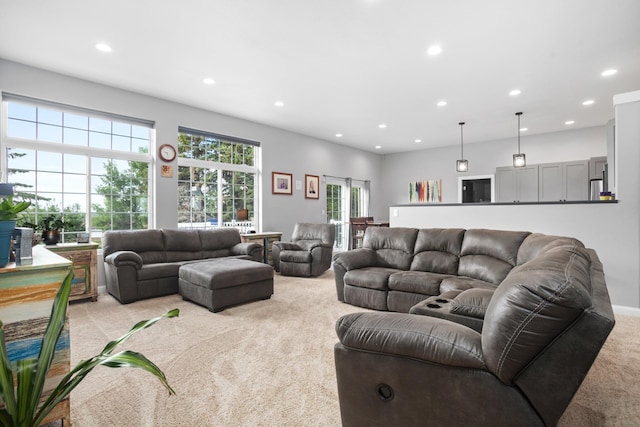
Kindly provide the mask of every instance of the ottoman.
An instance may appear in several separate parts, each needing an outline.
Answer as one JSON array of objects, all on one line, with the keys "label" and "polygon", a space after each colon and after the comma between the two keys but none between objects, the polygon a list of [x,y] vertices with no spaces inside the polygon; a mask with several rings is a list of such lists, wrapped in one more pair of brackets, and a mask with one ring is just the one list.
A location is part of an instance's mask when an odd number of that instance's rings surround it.
[{"label": "ottoman", "polygon": [[269,299],[273,292],[273,268],[269,265],[253,261],[238,259],[211,259],[213,260],[186,264],[179,268],[179,292],[183,299],[191,301],[204,306],[214,313],[234,305],[256,300]]}]

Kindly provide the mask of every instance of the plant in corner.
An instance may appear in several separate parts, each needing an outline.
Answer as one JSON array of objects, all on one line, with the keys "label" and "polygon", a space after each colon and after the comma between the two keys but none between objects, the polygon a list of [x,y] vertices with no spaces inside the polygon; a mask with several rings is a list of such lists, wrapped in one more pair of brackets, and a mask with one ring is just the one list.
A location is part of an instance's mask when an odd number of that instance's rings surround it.
[{"label": "plant in corner", "polygon": [[15,227],[19,214],[30,206],[30,202],[26,201],[22,201],[14,202],[11,194],[0,201],[0,267],[6,266],[9,261],[11,241]]},{"label": "plant in corner", "polygon": [[[64,326],[73,275],[70,271],[63,282],[54,300],[51,316],[43,337],[38,358],[23,359],[16,362],[15,372],[8,358],[5,342],[3,325],[0,320],[0,396],[5,407],[0,410],[0,426],[31,427],[39,426],[56,405],[66,398],[77,385],[97,366],[102,365],[113,368],[128,367],[140,368],[156,376],[171,395],[175,393],[169,384],[164,373],[142,354],[127,350],[112,354],[115,347],[140,330],[147,328],[164,318],[171,318],[179,315],[179,309],[171,310],[159,317],[139,322],[121,337],[108,343],[99,354],[80,362],[62,379],[44,402],[40,404],[46,376],[50,368],[55,352],[55,348]],[[14,373],[17,380],[17,387],[14,388]]]}]

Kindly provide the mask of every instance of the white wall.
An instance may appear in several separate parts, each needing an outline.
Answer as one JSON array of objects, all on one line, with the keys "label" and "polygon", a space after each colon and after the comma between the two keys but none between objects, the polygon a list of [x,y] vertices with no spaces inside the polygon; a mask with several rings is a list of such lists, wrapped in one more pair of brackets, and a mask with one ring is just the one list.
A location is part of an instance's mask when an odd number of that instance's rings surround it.
[{"label": "white wall", "polygon": [[[326,222],[326,217],[321,213],[326,205],[324,191],[319,200],[304,199],[304,191],[294,189],[292,196],[271,195],[271,171],[292,173],[294,181],[304,181],[304,174],[329,175],[371,180],[371,214],[379,218],[388,218],[387,205],[379,194],[382,156],[283,130],[153,97],[119,89],[7,61],[0,58],[0,91],[149,120],[155,121],[157,144],[177,144],[178,125],[258,141],[262,143],[262,231],[283,231],[283,238],[288,240],[296,222]],[[156,228],[177,226],[177,174],[175,170],[173,179],[160,177],[160,161],[154,172],[156,184]]]},{"label": "white wall", "polygon": [[[408,184],[412,181],[431,179],[442,179],[442,203],[457,203],[457,189],[458,177],[494,174],[496,167],[512,165],[512,156],[517,150],[515,134],[513,138],[487,142],[464,144],[464,156],[469,162],[469,173],[459,173],[455,171],[455,162],[460,156],[460,145],[411,152],[386,155],[383,163],[382,178],[384,197],[390,205],[408,203]],[[525,153],[529,164],[534,164],[587,159],[606,155],[606,125],[603,126],[530,136],[521,136],[521,151]],[[465,133],[470,133],[471,129],[465,129]]]}]

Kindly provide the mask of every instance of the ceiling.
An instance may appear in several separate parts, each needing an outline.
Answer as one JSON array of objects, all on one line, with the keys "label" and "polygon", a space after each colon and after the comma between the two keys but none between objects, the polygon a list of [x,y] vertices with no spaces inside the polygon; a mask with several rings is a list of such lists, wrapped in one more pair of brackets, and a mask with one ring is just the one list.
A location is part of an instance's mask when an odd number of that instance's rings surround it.
[{"label": "ceiling", "polygon": [[[49,70],[206,109],[373,152],[392,153],[461,143],[458,122],[464,121],[464,144],[514,137],[517,131],[515,112],[522,111],[522,124],[528,135],[603,125],[613,117],[612,96],[640,89],[640,0],[492,0],[488,1],[382,0],[183,0],[179,2],[143,0],[113,0],[96,5],[82,0],[49,1],[21,0],[0,0],[0,57]],[[110,54],[96,50],[96,43],[105,43],[112,47]],[[441,45],[442,53],[432,56],[426,53],[432,45]],[[613,68],[619,72],[603,78],[602,71]],[[203,84],[205,77],[215,79],[215,85]],[[520,89],[521,95],[509,96],[512,89]],[[594,100],[593,105],[582,106],[584,100]],[[444,108],[435,104],[446,99]]]}]

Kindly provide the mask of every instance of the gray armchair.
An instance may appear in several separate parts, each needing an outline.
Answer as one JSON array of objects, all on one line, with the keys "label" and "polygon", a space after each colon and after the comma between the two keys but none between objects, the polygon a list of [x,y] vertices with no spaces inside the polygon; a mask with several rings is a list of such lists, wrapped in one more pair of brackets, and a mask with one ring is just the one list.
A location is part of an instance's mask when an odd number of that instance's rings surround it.
[{"label": "gray armchair", "polygon": [[332,250],[335,238],[335,225],[329,224],[296,223],[290,242],[273,242],[272,255],[274,269],[284,275],[291,276],[314,277],[323,273],[330,267],[332,258]]}]

